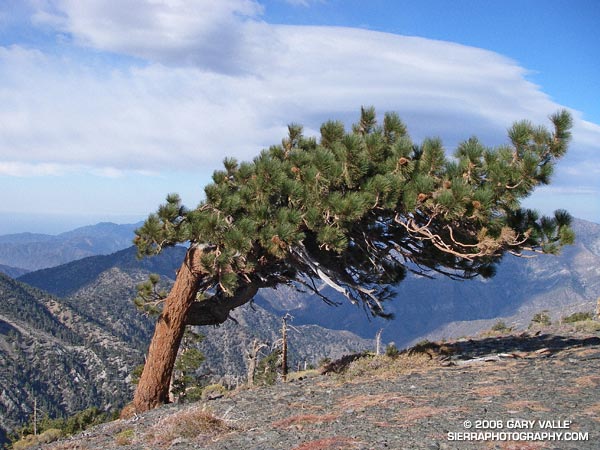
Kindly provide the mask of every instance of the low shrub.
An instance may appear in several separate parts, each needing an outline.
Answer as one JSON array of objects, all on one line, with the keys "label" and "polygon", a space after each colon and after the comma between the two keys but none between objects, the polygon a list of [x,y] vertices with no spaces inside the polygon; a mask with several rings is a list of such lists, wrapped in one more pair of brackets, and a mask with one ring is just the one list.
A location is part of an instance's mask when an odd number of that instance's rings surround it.
[{"label": "low shrub", "polygon": [[396,358],[399,356],[400,352],[396,346],[395,343],[391,343],[386,346],[385,353],[385,355],[390,358]]},{"label": "low shrub", "polygon": [[193,386],[186,389],[185,394],[185,401],[188,402],[194,402],[202,399],[204,390],[202,387],[198,386]]},{"label": "low shrub", "polygon": [[12,450],[22,450],[27,449],[32,447],[50,443],[60,439],[63,435],[61,429],[51,428],[46,430],[40,434],[36,435],[29,435],[25,436],[20,440],[12,443]]},{"label": "low shrub", "polygon": [[214,384],[206,386],[202,389],[201,398],[203,400],[211,400],[222,397],[227,391],[227,390],[223,385],[219,384]]},{"label": "low shrub", "polygon": [[394,378],[399,374],[421,369],[435,365],[431,355],[427,353],[418,353],[400,352],[396,357],[380,356],[367,356],[357,359],[350,363],[344,371],[340,375],[342,381],[350,381],[354,379],[363,379],[369,377],[381,379]]},{"label": "low shrub", "polygon": [[133,429],[126,429],[118,433],[115,437],[115,443],[119,446],[132,445],[135,434]]},{"label": "low shrub", "polygon": [[576,331],[588,333],[594,333],[600,331],[600,322],[593,320],[584,320],[582,321],[576,322],[571,325],[576,329]]},{"label": "low shrub", "polygon": [[531,328],[536,325],[541,326],[549,326],[553,323],[552,322],[547,310],[535,314],[533,317],[529,326],[529,328]]},{"label": "low shrub", "polygon": [[311,378],[320,375],[320,371],[319,371],[315,369],[309,369],[301,371],[289,373],[287,379],[288,382],[292,382],[297,380],[301,380],[307,378]]},{"label": "low shrub", "polygon": [[562,322],[565,323],[573,323],[585,321],[589,320],[593,320],[593,316],[591,312],[578,312],[562,318]]},{"label": "low shrub", "polygon": [[512,331],[512,328],[507,326],[505,322],[501,320],[499,320],[491,327],[491,331],[502,333],[504,333]]}]

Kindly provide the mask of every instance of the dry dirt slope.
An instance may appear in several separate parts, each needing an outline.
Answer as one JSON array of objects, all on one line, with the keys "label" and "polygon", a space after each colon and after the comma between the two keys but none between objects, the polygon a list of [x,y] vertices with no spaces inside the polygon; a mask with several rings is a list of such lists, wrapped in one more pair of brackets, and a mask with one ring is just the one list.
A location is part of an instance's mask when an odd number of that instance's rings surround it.
[{"label": "dry dirt slope", "polygon": [[[158,448],[228,450],[238,449],[251,450],[285,449],[304,450],[329,449],[594,449],[600,448],[600,338],[598,332],[585,334],[573,332],[560,335],[541,332],[497,336],[439,344],[430,344],[392,360],[384,357],[362,358],[346,366],[343,374],[330,373],[270,387],[238,391],[220,399],[183,406],[171,405],[139,416],[102,425],[83,434],[45,447],[56,450],[75,449],[154,449]],[[485,439],[474,442],[455,440],[470,436],[458,433],[499,431],[497,438],[514,438],[527,440],[494,441],[484,435],[471,435]]]}]

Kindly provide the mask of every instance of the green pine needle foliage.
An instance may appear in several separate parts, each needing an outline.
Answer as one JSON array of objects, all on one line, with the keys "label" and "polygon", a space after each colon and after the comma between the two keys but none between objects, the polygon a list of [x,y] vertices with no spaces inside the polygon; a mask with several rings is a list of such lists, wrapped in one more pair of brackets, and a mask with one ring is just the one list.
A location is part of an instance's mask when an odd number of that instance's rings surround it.
[{"label": "green pine needle foliage", "polygon": [[157,274],[150,274],[148,280],[137,285],[137,295],[134,299],[135,306],[141,311],[149,315],[156,315],[160,313],[160,306],[162,302],[167,296],[167,291],[160,287],[160,276]]},{"label": "green pine needle foliage", "polygon": [[[389,280],[401,280],[405,271],[434,271],[461,278],[493,274],[493,266],[506,253],[538,252],[555,253],[574,240],[569,213],[560,210],[552,217],[540,217],[533,211],[521,209],[521,203],[538,185],[549,184],[555,163],[567,151],[572,120],[568,112],[560,111],[550,117],[551,129],[526,121],[516,122],[508,131],[507,145],[489,148],[473,136],[459,145],[450,158],[440,139],[426,139],[420,144],[412,141],[405,125],[395,113],[388,113],[379,125],[374,108],[362,108],[359,120],[348,132],[340,121],[328,121],[322,125],[318,139],[303,136],[302,126],[293,123],[281,143],[264,150],[249,163],[227,158],[205,189],[206,198],[194,209],[185,208],[176,194],[170,194],[164,204],[136,232],[135,242],[140,256],[158,254],[164,247],[185,243],[210,247],[201,260],[206,273],[201,288],[219,295],[234,296],[236,289],[249,281],[270,285],[308,278],[323,278],[323,273],[350,298],[363,301],[372,312],[383,313],[378,301],[387,298]],[[154,292],[156,285],[151,283],[140,291],[146,298]]]}]

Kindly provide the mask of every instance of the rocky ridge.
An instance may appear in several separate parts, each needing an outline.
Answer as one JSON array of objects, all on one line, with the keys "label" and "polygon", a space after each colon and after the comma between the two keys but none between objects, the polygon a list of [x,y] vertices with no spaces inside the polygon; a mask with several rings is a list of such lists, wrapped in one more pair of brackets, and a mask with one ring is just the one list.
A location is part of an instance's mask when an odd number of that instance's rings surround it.
[{"label": "rocky ridge", "polygon": [[[317,375],[270,387],[238,390],[218,399],[186,405],[169,405],[138,416],[105,424],[63,441],[39,448],[57,450],[106,448],[130,449],[163,448],[221,450],[245,449],[250,450],[290,449],[297,450],[358,449],[538,449],[596,449],[600,440],[600,334],[561,329],[557,334],[544,331],[424,344],[402,353],[395,359],[383,357],[365,357],[352,362],[337,374]],[[494,439],[483,432],[505,432]]]}]

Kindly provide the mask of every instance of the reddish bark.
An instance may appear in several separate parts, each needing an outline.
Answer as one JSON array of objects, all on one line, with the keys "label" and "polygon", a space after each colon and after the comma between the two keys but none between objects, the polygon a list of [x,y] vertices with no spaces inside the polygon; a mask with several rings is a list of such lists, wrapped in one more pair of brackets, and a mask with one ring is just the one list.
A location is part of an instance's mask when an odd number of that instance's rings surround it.
[{"label": "reddish bark", "polygon": [[169,401],[169,385],[179,346],[185,330],[186,317],[191,305],[195,301],[199,282],[204,272],[200,265],[195,262],[200,260],[196,254],[202,251],[190,247],[179,270],[173,287],[165,301],[163,311],[158,319],[148,353],[145,365],[134,396],[133,407],[135,412],[147,411]]},{"label": "reddish bark", "polygon": [[201,302],[195,302],[200,283],[206,272],[200,262],[203,249],[192,247],[188,251],[180,268],[173,286],[165,301],[162,314],[158,318],[144,368],[131,405],[122,414],[126,416],[134,412],[143,412],[169,402],[170,382],[176,358],[186,325],[214,325],[222,323],[227,319],[231,310],[246,303],[252,299],[258,290],[258,285],[252,282],[238,289],[233,298],[211,298]]}]

